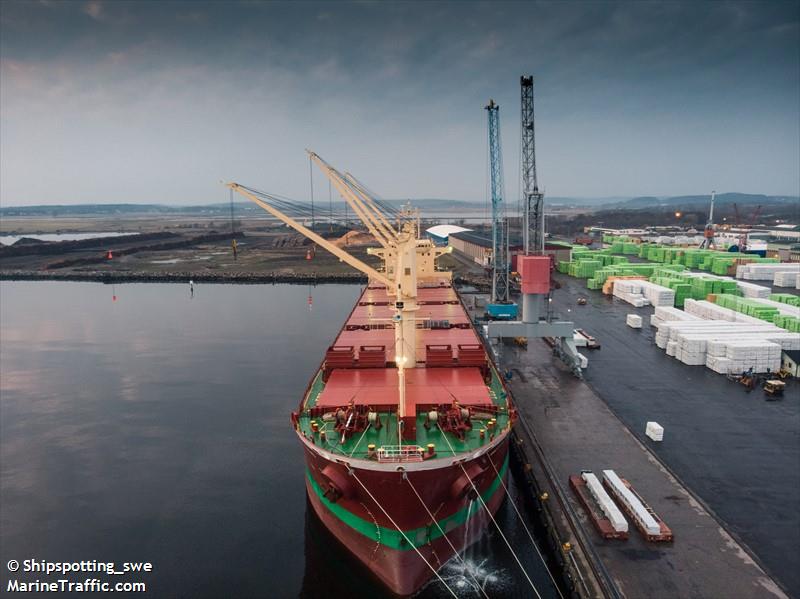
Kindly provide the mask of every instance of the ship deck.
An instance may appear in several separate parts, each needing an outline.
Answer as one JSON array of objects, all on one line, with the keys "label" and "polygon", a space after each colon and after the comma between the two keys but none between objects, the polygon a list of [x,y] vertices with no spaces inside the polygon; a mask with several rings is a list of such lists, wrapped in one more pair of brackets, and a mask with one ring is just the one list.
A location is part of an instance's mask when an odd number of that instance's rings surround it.
[{"label": "ship deck", "polygon": [[[488,362],[488,383],[480,366],[458,364],[459,355],[483,347],[454,289],[449,286],[419,287],[417,319],[423,324],[417,330],[417,367],[405,369],[405,414],[416,415],[416,438],[412,441],[405,439],[402,445],[435,446],[437,455],[443,456],[472,451],[489,442],[492,434],[487,421],[496,419],[495,431],[505,430],[509,423],[508,396],[494,367]],[[399,398],[398,370],[392,362],[394,345],[393,302],[383,287],[369,286],[365,290],[331,347],[360,349],[381,347],[386,353],[384,367],[348,367],[332,369],[326,378],[323,367],[316,375],[303,401],[298,419],[299,432],[311,438],[313,420],[325,435],[314,435],[315,443],[332,452],[356,458],[366,458],[369,445],[382,446],[400,445],[397,416]],[[351,403],[370,407],[377,412],[381,427],[371,426],[360,433],[342,439],[333,429],[334,423],[329,414]],[[465,431],[463,439],[434,425],[425,428],[428,409],[433,406],[451,405],[455,401],[472,409],[472,430]],[[448,364],[426,362],[426,351],[431,346],[450,349],[452,357]]]}]

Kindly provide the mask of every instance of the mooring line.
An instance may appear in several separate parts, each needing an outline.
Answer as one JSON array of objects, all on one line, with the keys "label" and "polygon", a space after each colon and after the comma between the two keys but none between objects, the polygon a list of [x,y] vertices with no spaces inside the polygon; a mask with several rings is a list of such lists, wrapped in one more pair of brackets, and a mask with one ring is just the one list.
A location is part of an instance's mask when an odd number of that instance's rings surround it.
[{"label": "mooring line", "polygon": [[[403,473],[403,477],[409,485],[416,496],[425,509],[428,515],[434,523],[456,556],[475,583],[483,596],[487,599],[489,599],[488,595],[483,587],[479,582],[476,577],[469,569],[469,567],[464,559],[460,555],[448,537],[415,488],[408,477],[405,471]],[[465,538],[465,543],[469,541]]]},{"label": "mooring line", "polygon": [[371,422],[370,424],[368,421],[368,423],[353,449],[349,455],[351,458],[356,451],[364,437],[367,431],[370,427]]},{"label": "mooring line", "polygon": [[505,491],[507,497],[524,528],[533,546],[540,558],[555,588],[560,598],[565,599],[549,568],[542,553],[541,552],[521,514],[510,495],[508,489],[499,473],[490,456],[488,456],[493,469],[500,479],[501,484]]},{"label": "mooring line", "polygon": [[458,597],[451,587],[447,584],[435,568],[427,560],[422,553],[393,519],[367,488],[360,480],[353,469],[348,468],[348,471],[384,514],[387,518],[414,550],[442,584],[454,598],[458,599]]},{"label": "mooring line", "polygon": [[[524,575],[536,595],[538,599],[542,599],[540,594],[537,589],[505,535],[489,509],[480,493],[464,467],[463,462],[458,463],[477,496],[477,497],[489,516]],[[452,448],[450,443],[440,425],[438,425],[442,435],[448,445]]]}]

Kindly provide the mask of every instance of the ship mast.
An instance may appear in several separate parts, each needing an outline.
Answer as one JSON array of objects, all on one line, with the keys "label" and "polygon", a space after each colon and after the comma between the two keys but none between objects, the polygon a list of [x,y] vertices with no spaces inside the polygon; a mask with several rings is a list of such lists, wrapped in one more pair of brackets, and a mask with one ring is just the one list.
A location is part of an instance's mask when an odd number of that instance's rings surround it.
[{"label": "ship mast", "polygon": [[429,239],[419,239],[418,214],[415,218],[411,210],[404,210],[396,228],[389,223],[365,188],[349,175],[343,175],[314,152],[308,151],[309,157],[322,171],[381,247],[368,249],[368,254],[380,257],[384,261],[382,273],[322,237],[258,197],[247,188],[232,182],[225,185],[258,205],[272,215],[373,280],[385,286],[388,295],[393,298],[395,311],[393,317],[395,336],[394,361],[398,371],[399,398],[398,409],[398,435],[402,446],[402,424],[416,417],[406,413],[405,369],[417,367],[416,336],[417,288],[420,281],[450,278],[450,273],[435,271],[435,259],[451,249],[435,247]]}]

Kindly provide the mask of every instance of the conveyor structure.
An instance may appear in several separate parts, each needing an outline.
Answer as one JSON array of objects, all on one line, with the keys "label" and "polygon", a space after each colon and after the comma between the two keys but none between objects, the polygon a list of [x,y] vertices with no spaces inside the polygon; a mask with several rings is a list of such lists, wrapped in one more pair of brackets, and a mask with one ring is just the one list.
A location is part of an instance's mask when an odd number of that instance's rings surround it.
[{"label": "conveyor structure", "polygon": [[554,338],[553,352],[566,363],[577,377],[582,377],[582,369],[589,360],[578,352],[574,339],[574,323],[566,321],[552,320],[548,312],[546,299],[550,289],[550,270],[551,260],[549,256],[520,256],[518,258],[518,268],[521,278],[522,304],[522,319],[511,321],[491,321],[487,323],[486,334],[489,339],[514,338],[518,337],[535,338],[545,338],[550,337]]}]

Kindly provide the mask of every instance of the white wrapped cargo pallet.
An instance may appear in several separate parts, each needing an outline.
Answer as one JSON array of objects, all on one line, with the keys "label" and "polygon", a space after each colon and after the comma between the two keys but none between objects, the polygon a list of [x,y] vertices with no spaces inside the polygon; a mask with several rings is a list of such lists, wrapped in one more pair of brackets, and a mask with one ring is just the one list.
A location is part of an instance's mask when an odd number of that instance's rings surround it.
[{"label": "white wrapped cargo pallet", "polygon": [[756,323],[744,323],[719,320],[700,321],[667,321],[659,323],[656,335],[656,344],[678,360],[688,365],[704,365],[717,372],[722,373],[746,370],[752,367],[756,373],[779,370],[781,350],[800,347],[800,335],[788,332],[759,319]]},{"label": "white wrapped cargo pallet", "polygon": [[684,321],[691,320],[700,320],[700,318],[694,315],[688,313],[678,308],[663,306],[656,306],[653,316],[654,316],[659,320],[667,321],[674,320],[680,320]]},{"label": "white wrapped cargo pallet", "polygon": [[641,284],[644,281],[636,280],[615,280],[613,283],[613,295],[637,307],[642,307],[650,303],[641,293]]},{"label": "white wrapped cargo pallet", "polygon": [[736,278],[748,280],[756,280],[773,281],[777,272],[789,272],[800,273],[800,263],[751,263],[737,266],[736,273]]},{"label": "white wrapped cargo pallet", "polygon": [[638,315],[634,314],[628,314],[626,317],[626,323],[629,327],[638,329],[642,328],[642,317]]},{"label": "white wrapped cargo pallet", "polygon": [[659,442],[663,440],[663,436],[664,430],[657,422],[651,421],[646,422],[646,428],[645,433],[651,440]]},{"label": "white wrapped cargo pallet", "polygon": [[[702,321],[701,317],[686,313],[676,308],[661,307],[657,307],[655,312],[651,317],[650,324],[658,329],[655,335],[655,342],[658,347],[662,349],[666,348],[669,332],[668,328],[661,328],[663,324],[667,322],[684,321]],[[670,355],[674,355],[674,349],[673,349]]]},{"label": "white wrapped cargo pallet", "polygon": [[665,322],[659,325],[659,332],[663,332],[669,336],[670,340],[676,340],[679,334],[699,334],[708,335],[713,333],[728,334],[757,334],[768,333],[773,334],[786,333],[786,330],[762,320],[751,323],[720,320],[703,320],[699,321],[675,321]]},{"label": "white wrapped cargo pallet", "polygon": [[604,470],[603,473],[604,478],[612,489],[615,496],[628,507],[635,518],[647,534],[656,535],[661,532],[661,527],[636,496],[627,487],[613,470]]},{"label": "white wrapped cargo pallet", "polygon": [[736,311],[732,309],[722,307],[710,302],[703,300],[686,299],[685,304],[685,310],[689,313],[704,319],[717,320],[725,320],[733,322],[758,323],[764,323],[765,321]]},{"label": "white wrapped cargo pallet", "polygon": [[795,287],[797,281],[800,276],[800,274],[796,273],[788,272],[776,272],[774,278],[773,285],[777,287]]},{"label": "white wrapped cargo pallet", "polygon": [[602,511],[608,519],[616,532],[628,532],[628,523],[622,513],[606,491],[595,474],[590,472],[583,472],[581,476],[585,482],[590,493],[593,497]]},{"label": "white wrapped cargo pallet", "polygon": [[720,374],[728,374],[732,372],[731,361],[727,358],[708,355],[706,365],[708,368]]},{"label": "white wrapped cargo pallet", "polygon": [[648,281],[638,281],[640,284],[640,292],[651,305],[656,306],[674,306],[675,300],[675,293],[672,289],[652,283]]},{"label": "white wrapped cargo pallet", "polygon": [[771,288],[742,281],[737,281],[737,289],[742,293],[743,297],[756,299],[759,298],[768,298],[771,293]]}]

